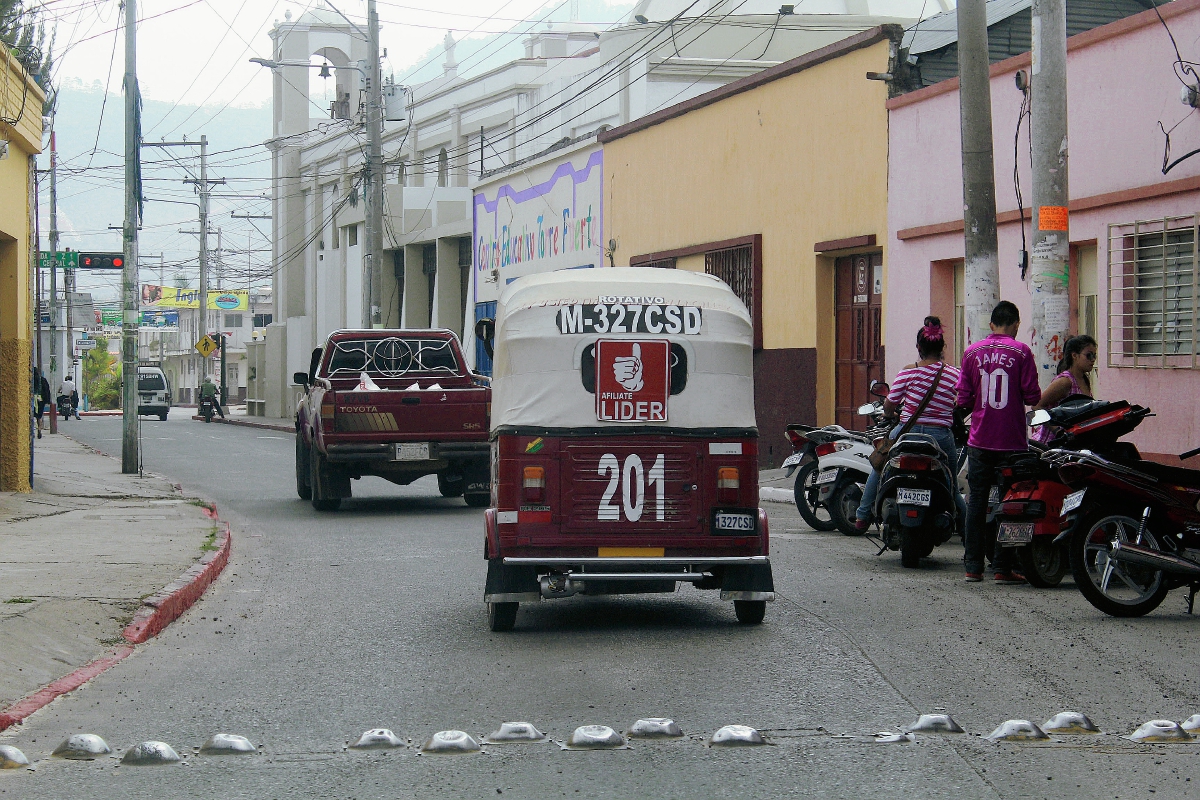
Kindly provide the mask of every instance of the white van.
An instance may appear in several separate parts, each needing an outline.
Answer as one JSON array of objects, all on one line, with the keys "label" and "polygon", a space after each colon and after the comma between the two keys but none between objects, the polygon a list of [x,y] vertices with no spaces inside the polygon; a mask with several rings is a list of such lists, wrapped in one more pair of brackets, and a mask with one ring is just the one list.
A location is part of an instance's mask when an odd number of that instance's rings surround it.
[{"label": "white van", "polygon": [[171,387],[162,369],[156,366],[138,366],[138,415],[157,415],[163,422],[167,419],[171,401]]}]

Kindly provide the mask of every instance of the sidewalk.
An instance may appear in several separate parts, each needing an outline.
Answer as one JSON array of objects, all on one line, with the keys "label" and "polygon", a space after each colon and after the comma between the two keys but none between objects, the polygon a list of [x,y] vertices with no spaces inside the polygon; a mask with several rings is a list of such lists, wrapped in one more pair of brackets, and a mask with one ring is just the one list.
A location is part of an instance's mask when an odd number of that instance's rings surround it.
[{"label": "sidewalk", "polygon": [[34,492],[28,494],[0,493],[0,728],[24,716],[9,707],[21,697],[24,715],[41,706],[27,697],[57,680],[57,689],[37,693],[45,702],[79,684],[60,680],[88,666],[97,674],[96,662],[106,656],[114,663],[133,649],[129,645],[147,639],[186,608],[219,572],[228,557],[228,530],[201,501],[185,499],[179,488],[156,476],[121,475],[119,461],[102,455],[62,434],[35,440]]},{"label": "sidewalk", "polygon": [[794,486],[796,478],[794,473],[790,478],[785,477],[785,469],[772,469],[770,470],[761,470],[759,475],[760,483],[760,500],[770,502],[795,503]]},{"label": "sidewalk", "polygon": [[[229,407],[225,419],[215,414],[211,422],[216,423],[259,428],[281,432],[293,433],[295,429],[295,421],[291,418],[281,418],[250,416],[246,414],[245,406]],[[191,418],[195,421],[203,421],[202,417],[194,413]]]}]

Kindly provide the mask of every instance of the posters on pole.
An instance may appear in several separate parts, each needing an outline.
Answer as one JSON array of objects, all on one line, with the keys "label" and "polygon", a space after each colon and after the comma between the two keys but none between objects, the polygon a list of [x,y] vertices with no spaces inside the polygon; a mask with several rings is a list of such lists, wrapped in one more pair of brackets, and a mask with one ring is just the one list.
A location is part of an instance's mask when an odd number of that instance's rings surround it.
[{"label": "posters on pole", "polygon": [[[199,307],[199,291],[195,290],[149,284],[143,284],[141,295],[141,305],[143,309],[195,309]],[[249,290],[242,289],[225,291],[209,290],[207,298],[207,306],[209,310],[223,310],[228,311],[245,310],[249,309]]]}]

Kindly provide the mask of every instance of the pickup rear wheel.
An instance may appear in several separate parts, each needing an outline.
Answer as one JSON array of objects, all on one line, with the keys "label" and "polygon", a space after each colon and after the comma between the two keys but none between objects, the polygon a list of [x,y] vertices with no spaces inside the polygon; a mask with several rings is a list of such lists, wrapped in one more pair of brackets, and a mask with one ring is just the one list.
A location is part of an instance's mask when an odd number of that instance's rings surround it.
[{"label": "pickup rear wheel", "polygon": [[308,451],[304,443],[302,433],[298,430],[296,434],[295,468],[296,474],[296,490],[300,499],[305,500],[311,499],[312,491],[310,480],[310,469],[308,459]]},{"label": "pickup rear wheel", "polygon": [[333,511],[339,508],[342,499],[327,496],[330,488],[327,475],[328,469],[325,458],[317,448],[315,442],[311,445],[309,458],[310,470],[311,503],[314,509],[320,511]]},{"label": "pickup rear wheel", "polygon": [[438,486],[440,493],[443,497],[455,497],[462,496],[464,492],[465,482],[463,474],[455,472],[442,472],[437,474]]},{"label": "pickup rear wheel", "polygon": [[488,621],[490,630],[494,632],[507,632],[513,630],[519,606],[519,602],[488,602]]},{"label": "pickup rear wheel", "polygon": [[490,466],[486,463],[469,465],[463,471],[464,493],[464,499],[469,507],[487,507],[491,502]]},{"label": "pickup rear wheel", "polygon": [[735,614],[739,623],[749,625],[757,625],[762,623],[765,617],[766,601],[758,600],[734,600],[734,606]]}]

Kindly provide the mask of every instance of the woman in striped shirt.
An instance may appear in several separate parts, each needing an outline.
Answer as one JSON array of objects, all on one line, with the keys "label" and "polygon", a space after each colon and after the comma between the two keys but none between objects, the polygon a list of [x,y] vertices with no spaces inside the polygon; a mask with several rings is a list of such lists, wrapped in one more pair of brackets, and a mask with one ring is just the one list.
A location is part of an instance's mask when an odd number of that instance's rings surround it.
[{"label": "woman in striped shirt", "polygon": [[[959,370],[951,365],[943,365],[944,333],[938,316],[928,316],[917,333],[918,361],[901,369],[894,380],[884,404],[885,416],[894,416],[899,409],[900,419],[889,435],[894,438],[919,407],[941,369],[941,374],[931,399],[908,432],[930,435],[946,454],[952,475],[957,476],[958,467],[952,426]],[[856,514],[856,528],[864,533],[871,523],[880,477],[879,472],[873,470],[867,481],[862,500]],[[965,509],[955,484],[950,488],[959,506],[960,518],[965,519]]]}]

